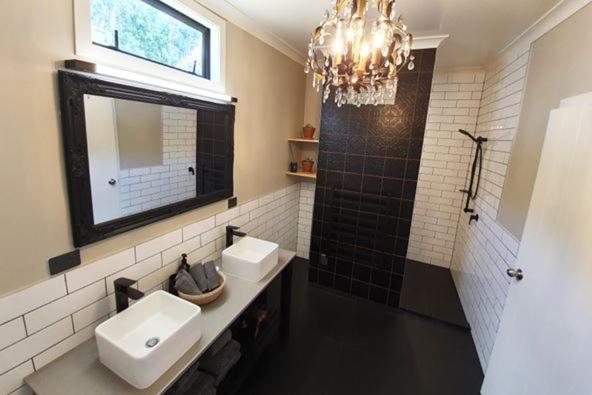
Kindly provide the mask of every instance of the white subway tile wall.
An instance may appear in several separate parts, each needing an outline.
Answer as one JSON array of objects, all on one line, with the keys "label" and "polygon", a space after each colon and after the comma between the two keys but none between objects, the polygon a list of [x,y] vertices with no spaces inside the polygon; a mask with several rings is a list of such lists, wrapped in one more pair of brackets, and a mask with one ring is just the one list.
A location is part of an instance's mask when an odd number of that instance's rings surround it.
[{"label": "white subway tile wall", "polygon": [[23,317],[18,317],[0,326],[0,350],[26,337],[27,336],[24,322]]},{"label": "white subway tile wall", "polygon": [[483,369],[486,370],[488,362],[496,337],[509,286],[509,280],[505,273],[506,268],[513,266],[519,247],[519,242],[499,225],[496,220],[512,144],[515,137],[522,103],[523,91],[525,85],[529,53],[528,48],[504,54],[487,69],[477,125],[477,134],[491,139],[484,146],[484,156],[481,188],[474,204],[480,217],[478,222],[468,225],[468,217],[463,214],[459,223],[452,261],[451,270],[464,310],[472,329],[472,333]]},{"label": "white subway tile wall", "polygon": [[0,393],[30,394],[28,387],[24,386],[21,379],[94,336],[94,327],[114,313],[115,305],[112,282],[122,275],[138,281],[138,288],[147,293],[166,287],[169,276],[177,270],[181,253],[187,253],[189,263],[219,258],[225,245],[225,225],[238,225],[252,236],[275,242],[285,249],[296,250],[299,224],[301,185],[295,184],[275,192],[151,240],[97,261],[75,269],[18,292],[0,298]]},{"label": "white subway tile wall", "polygon": [[21,315],[23,311],[30,311],[53,300],[57,299],[67,294],[65,281],[62,275],[48,280],[17,292],[0,299],[0,322],[5,322]]},{"label": "white subway tile wall", "polygon": [[300,183],[300,193],[299,210],[298,229],[297,256],[307,259],[309,258],[312,224],[315,190],[315,183],[313,182],[305,181]]},{"label": "white subway tile wall", "polygon": [[407,258],[448,268],[451,262],[455,238],[464,195],[459,190],[464,189],[468,166],[471,159],[473,149],[471,140],[459,133],[460,128],[472,133],[475,132],[485,73],[479,69],[464,69],[455,71],[436,72],[433,80],[416,193]]}]

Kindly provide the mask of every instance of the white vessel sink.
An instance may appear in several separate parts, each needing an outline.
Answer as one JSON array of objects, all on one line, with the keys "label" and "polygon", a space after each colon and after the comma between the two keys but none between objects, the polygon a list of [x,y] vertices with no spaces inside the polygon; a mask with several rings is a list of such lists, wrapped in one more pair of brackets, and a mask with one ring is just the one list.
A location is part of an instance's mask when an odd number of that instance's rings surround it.
[{"label": "white vessel sink", "polygon": [[101,324],[95,329],[95,333],[100,361],[111,370],[136,388],[143,389],[149,387],[182,356],[187,350],[201,338],[201,311],[200,307],[163,291],[157,291],[141,299],[130,307]]},{"label": "white vessel sink", "polygon": [[246,236],[222,252],[222,268],[225,273],[230,274],[251,282],[258,282],[270,272],[278,264],[279,248],[278,244]]}]

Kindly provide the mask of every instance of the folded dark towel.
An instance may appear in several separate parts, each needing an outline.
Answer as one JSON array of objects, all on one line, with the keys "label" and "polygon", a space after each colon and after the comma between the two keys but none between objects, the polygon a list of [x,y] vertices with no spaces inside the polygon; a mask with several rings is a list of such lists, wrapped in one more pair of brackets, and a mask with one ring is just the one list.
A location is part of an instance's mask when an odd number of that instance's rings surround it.
[{"label": "folded dark towel", "polygon": [[189,389],[193,384],[195,382],[200,379],[202,375],[206,375],[207,374],[198,370],[199,365],[199,361],[195,363],[188,369],[183,374],[174,384],[175,393],[183,393]]},{"label": "folded dark towel", "polygon": [[176,274],[175,281],[175,289],[185,294],[194,295],[198,295],[202,293],[198,287],[198,286],[190,274],[185,270],[181,270]]},{"label": "folded dark towel", "polygon": [[215,379],[211,376],[205,372],[199,371],[186,394],[197,395],[216,395],[215,383]]},{"label": "folded dark towel", "polygon": [[215,355],[226,346],[226,344],[232,340],[232,333],[228,328],[213,342],[211,346],[207,349],[202,358],[207,359],[211,358]]},{"label": "folded dark towel", "polygon": [[241,355],[240,351],[236,353],[235,353],[229,361],[218,375],[214,377],[214,386],[218,386],[220,383],[226,376],[230,370],[240,359],[242,355]]},{"label": "folded dark towel", "polygon": [[220,284],[220,277],[213,261],[209,261],[204,264],[204,268],[207,279],[207,282],[209,291],[211,291],[217,288]]},{"label": "folded dark towel", "polygon": [[195,281],[197,285],[202,292],[208,292],[208,284],[206,275],[204,265],[200,263],[196,263],[190,267],[189,272]]},{"label": "folded dark towel", "polygon": [[217,383],[222,380],[219,377],[225,375],[228,371],[240,358],[240,344],[235,340],[231,340],[217,353],[211,356],[202,357],[200,360],[200,370],[204,371],[212,375]]}]

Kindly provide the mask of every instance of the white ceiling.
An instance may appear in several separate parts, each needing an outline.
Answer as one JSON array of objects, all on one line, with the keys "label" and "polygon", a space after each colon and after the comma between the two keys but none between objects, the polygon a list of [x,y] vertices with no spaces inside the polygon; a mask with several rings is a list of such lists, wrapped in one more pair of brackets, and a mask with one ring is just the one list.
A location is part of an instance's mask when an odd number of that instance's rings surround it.
[{"label": "white ceiling", "polygon": [[[482,65],[557,4],[561,0],[398,0],[397,9],[415,37],[438,34],[449,34],[450,36],[440,47],[437,57],[437,67],[461,67]],[[264,29],[274,34],[304,55],[310,33],[319,23],[325,9],[330,6],[330,0],[225,0],[253,20]]]}]

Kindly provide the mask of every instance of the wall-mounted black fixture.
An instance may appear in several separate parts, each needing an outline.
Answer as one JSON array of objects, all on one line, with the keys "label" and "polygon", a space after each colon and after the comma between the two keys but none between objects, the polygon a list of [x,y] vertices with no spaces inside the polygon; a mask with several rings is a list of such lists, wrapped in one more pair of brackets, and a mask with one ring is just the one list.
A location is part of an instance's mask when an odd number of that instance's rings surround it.
[{"label": "wall-mounted black fixture", "polygon": [[124,310],[129,307],[129,299],[137,300],[144,296],[144,293],[135,288],[130,287],[137,281],[122,277],[115,280],[114,282],[114,286],[116,302],[116,309],[118,313]]},{"label": "wall-mounted black fixture", "polygon": [[229,209],[237,206],[238,202],[237,201],[237,197],[232,197],[228,199],[228,207]]},{"label": "wall-mounted black fixture", "polygon": [[[474,213],[474,209],[469,208],[470,201],[476,199],[480,184],[483,156],[482,144],[488,141],[488,139],[480,136],[476,137],[463,129],[459,129],[460,133],[470,138],[476,145],[475,157],[474,158],[471,169],[471,175],[468,189],[464,189],[459,191],[467,194],[465,206],[463,210],[466,213]],[[470,216],[469,225],[473,221],[478,221],[479,219],[478,213]],[[479,167],[476,183],[475,186],[475,178],[477,167],[477,163]]]},{"label": "wall-mounted black fixture", "polygon": [[239,227],[230,225],[226,226],[226,248],[232,246],[233,242],[233,236],[242,237],[246,236],[246,233],[238,231]]},{"label": "wall-mounted black fixture", "polygon": [[81,261],[80,254],[80,250],[76,248],[76,250],[54,257],[48,260],[50,274],[53,275],[59,273],[76,266],[80,265]]},{"label": "wall-mounted black fixture", "polygon": [[195,175],[195,170],[194,168],[190,166],[189,168],[188,166],[188,172],[189,172],[193,175]]}]

